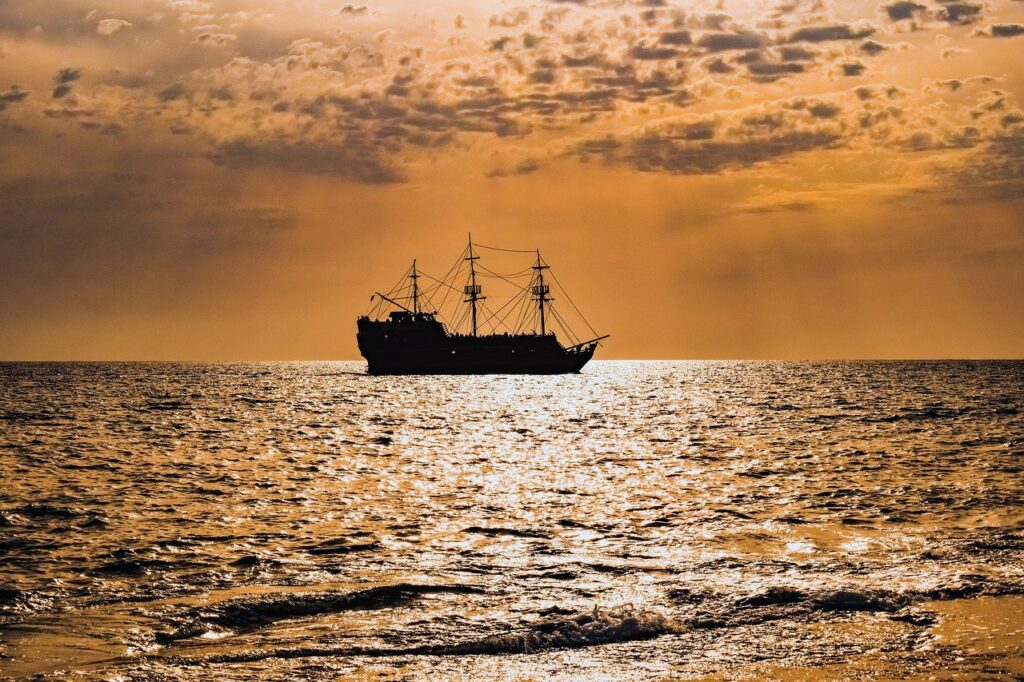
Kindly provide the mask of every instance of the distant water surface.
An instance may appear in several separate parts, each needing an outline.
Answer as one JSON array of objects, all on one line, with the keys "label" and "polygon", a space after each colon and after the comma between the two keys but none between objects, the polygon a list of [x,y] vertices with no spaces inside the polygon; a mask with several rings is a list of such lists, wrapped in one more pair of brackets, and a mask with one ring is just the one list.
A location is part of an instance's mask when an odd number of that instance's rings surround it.
[{"label": "distant water surface", "polygon": [[1024,362],[741,363],[594,362],[581,375],[550,377],[369,377],[358,363],[280,364],[0,364],[0,675],[143,679],[363,678],[368,679],[656,679],[802,677],[1021,679],[1024,668]]}]

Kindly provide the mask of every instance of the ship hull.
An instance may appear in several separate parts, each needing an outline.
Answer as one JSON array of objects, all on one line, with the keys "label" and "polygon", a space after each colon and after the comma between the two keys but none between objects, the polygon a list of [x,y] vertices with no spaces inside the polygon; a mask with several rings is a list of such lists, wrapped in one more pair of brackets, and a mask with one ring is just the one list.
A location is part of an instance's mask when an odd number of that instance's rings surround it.
[{"label": "ship hull", "polygon": [[460,375],[481,374],[562,374],[579,372],[593,356],[596,344],[570,349],[563,348],[552,335],[503,335],[473,336],[448,334],[440,323],[432,320],[374,321],[362,317],[358,323],[357,339],[360,351],[367,362],[367,373],[375,375],[405,375],[428,374]]}]

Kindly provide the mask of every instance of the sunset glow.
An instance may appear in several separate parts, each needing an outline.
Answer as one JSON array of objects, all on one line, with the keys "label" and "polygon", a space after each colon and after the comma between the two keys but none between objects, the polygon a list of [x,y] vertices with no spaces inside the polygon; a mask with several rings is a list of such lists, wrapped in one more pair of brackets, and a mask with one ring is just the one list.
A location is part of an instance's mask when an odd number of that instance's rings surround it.
[{"label": "sunset glow", "polygon": [[353,324],[372,292],[392,282],[415,256],[426,269],[443,270],[471,231],[484,243],[541,249],[596,326],[611,333],[603,358],[1020,357],[1024,352],[1024,67],[1024,4],[1018,0],[889,2],[685,2],[646,0],[371,2],[350,4],[317,0],[22,0],[0,4],[0,315],[0,356],[7,359],[320,359],[357,357]]}]

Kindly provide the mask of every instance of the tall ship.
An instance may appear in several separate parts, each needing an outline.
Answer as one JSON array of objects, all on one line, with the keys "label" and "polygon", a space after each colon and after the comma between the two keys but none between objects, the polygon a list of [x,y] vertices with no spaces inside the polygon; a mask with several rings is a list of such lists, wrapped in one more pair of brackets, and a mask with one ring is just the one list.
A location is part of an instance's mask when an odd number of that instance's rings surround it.
[{"label": "tall ship", "polygon": [[[357,319],[357,341],[360,352],[367,361],[369,375],[437,374],[559,374],[579,372],[593,356],[600,342],[609,336],[596,333],[550,271],[539,250],[525,251],[474,244],[471,238],[447,273],[438,279],[417,268],[416,259],[395,286],[386,293],[376,292],[371,297],[371,311]],[[499,273],[480,263],[480,250],[533,255],[532,264],[516,272]],[[502,284],[504,303],[489,306],[484,291],[485,280]],[[555,307],[552,282],[568,304],[568,312]],[[570,319],[582,322],[589,332],[583,339],[570,328]]]}]

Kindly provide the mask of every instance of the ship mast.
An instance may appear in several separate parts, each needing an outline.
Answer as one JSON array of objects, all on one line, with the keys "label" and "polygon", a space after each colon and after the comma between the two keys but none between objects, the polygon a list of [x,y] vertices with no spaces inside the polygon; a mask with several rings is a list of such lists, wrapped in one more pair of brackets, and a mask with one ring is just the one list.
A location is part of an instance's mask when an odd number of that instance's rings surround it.
[{"label": "ship mast", "polygon": [[469,261],[470,279],[470,284],[464,287],[464,293],[469,297],[466,302],[471,303],[472,334],[475,338],[477,335],[477,301],[485,298],[481,295],[481,287],[476,282],[476,276],[474,262],[479,256],[474,255],[472,239],[470,233],[469,237],[468,256],[464,259]]},{"label": "ship mast", "polygon": [[412,267],[411,280],[412,278],[413,310],[413,314],[419,314],[420,310],[418,300],[419,295],[418,282],[419,275],[418,275],[416,267],[416,259],[414,259]]},{"label": "ship mast", "polygon": [[548,296],[550,290],[549,286],[544,284],[543,271],[550,267],[543,264],[541,258],[540,253],[538,248],[536,265],[531,268],[537,271],[537,282],[532,288],[532,293],[538,303],[540,318],[540,327],[542,336],[546,334],[545,309],[545,303],[554,300]]}]

